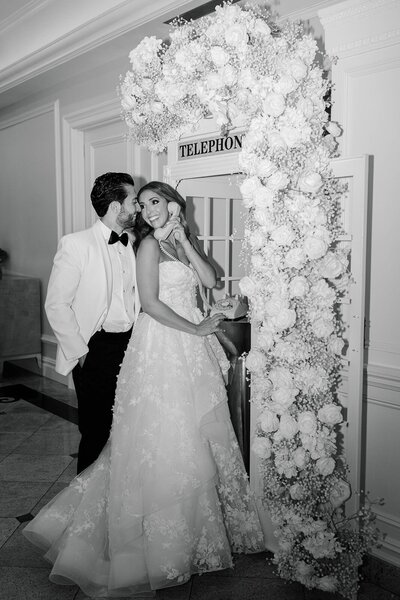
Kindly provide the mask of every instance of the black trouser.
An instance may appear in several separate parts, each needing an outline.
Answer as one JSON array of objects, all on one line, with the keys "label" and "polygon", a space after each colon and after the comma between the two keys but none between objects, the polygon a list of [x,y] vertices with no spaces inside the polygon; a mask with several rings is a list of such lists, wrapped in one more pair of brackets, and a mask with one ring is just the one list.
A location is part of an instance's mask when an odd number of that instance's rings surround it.
[{"label": "black trouser", "polygon": [[89,350],[82,368],[77,364],[73,370],[73,377],[78,403],[78,412],[79,430],[81,434],[81,439],[79,447],[77,472],[79,473],[96,460],[108,440],[112,421],[112,411],[115,395],[117,378],[126,348],[130,338],[132,330],[121,333],[111,333],[101,330],[93,335],[88,344]]}]

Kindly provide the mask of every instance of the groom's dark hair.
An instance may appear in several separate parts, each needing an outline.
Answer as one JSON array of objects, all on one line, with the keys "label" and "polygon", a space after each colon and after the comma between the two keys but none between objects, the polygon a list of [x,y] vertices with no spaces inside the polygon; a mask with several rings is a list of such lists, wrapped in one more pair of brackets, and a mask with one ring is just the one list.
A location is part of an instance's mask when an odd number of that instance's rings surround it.
[{"label": "groom's dark hair", "polygon": [[134,185],[134,181],[131,175],[124,173],[108,172],[97,177],[94,183],[91,193],[91,201],[94,209],[99,217],[103,217],[106,213],[111,202],[116,201],[122,204],[128,194],[124,185]]}]

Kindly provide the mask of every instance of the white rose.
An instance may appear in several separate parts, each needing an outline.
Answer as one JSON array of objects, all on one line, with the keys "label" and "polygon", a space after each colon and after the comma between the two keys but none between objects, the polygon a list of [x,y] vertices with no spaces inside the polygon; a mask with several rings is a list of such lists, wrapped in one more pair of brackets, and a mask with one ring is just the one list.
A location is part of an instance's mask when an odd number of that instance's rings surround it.
[{"label": "white rose", "polygon": [[339,125],[336,122],[330,121],[325,125],[325,128],[328,132],[331,135],[336,138],[337,137],[341,135],[342,131],[342,130]]},{"label": "white rose", "polygon": [[272,92],[267,95],[263,103],[263,109],[266,114],[276,117],[280,116],[284,112],[286,104],[284,98],[281,94],[277,94]]},{"label": "white rose", "polygon": [[238,82],[241,87],[252,89],[254,86],[255,82],[255,78],[253,75],[252,71],[248,68],[246,68],[239,72],[238,78]]},{"label": "white rose", "polygon": [[266,459],[270,458],[272,445],[270,440],[265,437],[255,437],[252,443],[252,450],[255,454],[261,458]]},{"label": "white rose", "polygon": [[333,592],[337,590],[338,582],[337,578],[334,576],[329,576],[328,575],[321,577],[314,580],[317,588],[324,591],[329,592]]},{"label": "white rose", "polygon": [[322,239],[318,237],[312,236],[314,235],[310,235],[305,238],[303,246],[305,254],[312,260],[315,260],[324,256],[328,249],[328,244]]},{"label": "white rose", "polygon": [[276,166],[272,162],[267,159],[263,159],[258,163],[256,171],[257,175],[261,178],[266,178],[270,176],[273,172],[277,170]]},{"label": "white rose", "polygon": [[223,82],[219,74],[214,72],[211,72],[207,74],[206,80],[206,84],[208,88],[208,89],[213,90],[219,89],[219,88],[223,87]]},{"label": "white rose", "polygon": [[259,272],[264,272],[268,267],[262,255],[260,254],[252,254],[251,259],[251,264],[254,271]]},{"label": "white rose", "polygon": [[323,259],[320,264],[319,270],[321,275],[329,279],[334,279],[338,277],[343,273],[344,273],[347,267],[347,261],[341,260],[339,258],[334,252],[328,252]]},{"label": "white rose", "polygon": [[267,183],[268,188],[275,191],[277,190],[284,189],[288,184],[290,180],[286,174],[281,171],[276,171],[268,178]]},{"label": "white rose", "polygon": [[271,32],[270,28],[266,22],[260,19],[257,19],[255,23],[253,31],[255,32],[253,33],[259,34],[265,37],[269,37],[271,36]]},{"label": "white rose", "polygon": [[351,489],[349,484],[345,480],[339,479],[331,490],[329,497],[330,502],[335,510],[339,507],[346,501],[350,498],[351,493]]},{"label": "white rose", "polygon": [[294,248],[289,250],[285,258],[285,263],[289,268],[300,269],[303,267],[306,260],[306,256],[302,248]]},{"label": "white rose", "polygon": [[276,366],[271,369],[269,374],[269,378],[272,382],[275,387],[293,387],[293,378],[291,373],[289,369],[285,367]]},{"label": "white rose", "polygon": [[286,75],[281,76],[275,86],[275,91],[279,94],[286,95],[291,92],[297,88],[297,84],[295,80],[292,76],[286,74]]},{"label": "white rose", "polygon": [[244,276],[239,282],[239,288],[242,295],[247,296],[251,298],[256,292],[257,288],[256,283],[248,276]]},{"label": "white rose", "polygon": [[225,40],[228,45],[233,46],[239,46],[243,45],[247,43],[248,36],[245,25],[235,24],[225,31]]},{"label": "white rose", "polygon": [[218,46],[213,46],[210,50],[210,55],[212,60],[216,66],[221,67],[225,65],[229,60],[229,55],[222,47]]},{"label": "white rose", "polygon": [[268,138],[269,146],[273,149],[274,149],[280,148],[284,150],[288,147],[284,139],[280,133],[276,131],[272,131],[268,133]]},{"label": "white rose", "polygon": [[286,302],[279,295],[275,294],[269,300],[265,302],[265,311],[266,315],[270,316],[270,317],[278,315],[286,306]]},{"label": "white rose", "polygon": [[313,412],[309,411],[304,411],[299,413],[297,418],[299,431],[305,434],[310,435],[314,434],[317,428],[317,420]]},{"label": "white rose", "polygon": [[258,343],[263,349],[268,350],[272,347],[274,339],[273,334],[273,332],[266,326],[261,326],[258,332],[257,339]]},{"label": "white rose", "polygon": [[306,119],[310,119],[312,116],[314,112],[314,105],[310,98],[306,98],[302,97],[299,100],[298,105],[298,109],[302,112]]},{"label": "white rose", "polygon": [[286,411],[293,403],[298,392],[297,388],[287,388],[283,387],[276,390],[272,391],[271,396],[272,401],[275,403],[275,410],[280,414]]},{"label": "white rose", "polygon": [[282,246],[290,246],[295,238],[294,231],[287,225],[282,225],[277,228],[271,233],[271,237],[276,244]]},{"label": "white rose", "polygon": [[241,15],[241,11],[240,7],[236,6],[228,5],[224,5],[223,7],[217,6],[216,9],[216,13],[219,20],[223,20],[225,24],[233,24],[240,19]]},{"label": "white rose", "polygon": [[134,69],[140,71],[146,71],[148,62],[149,64],[153,59],[157,58],[157,53],[161,47],[162,43],[162,39],[156,39],[154,35],[150,37],[146,37],[141,41],[139,45],[130,52],[129,57],[131,63]]},{"label": "white rose", "polygon": [[237,75],[236,71],[233,66],[228,64],[221,68],[219,73],[224,85],[228,86],[232,86],[236,83]]},{"label": "white rose", "polygon": [[176,52],[175,57],[175,62],[182,67],[182,66],[186,66],[187,61],[188,63],[189,56],[188,58],[188,53],[186,49],[181,48]]},{"label": "white rose", "polygon": [[318,318],[313,322],[312,326],[312,330],[315,335],[319,338],[324,339],[328,338],[332,333],[334,329],[334,325],[333,325],[332,321],[322,318]]},{"label": "white rose", "polygon": [[330,351],[335,354],[340,356],[342,354],[344,346],[344,340],[340,338],[335,335],[331,335],[328,342],[328,346]]},{"label": "white rose", "polygon": [[251,372],[256,372],[260,371],[264,369],[266,364],[266,358],[264,354],[256,349],[252,349],[249,353],[246,358],[246,368]]},{"label": "white rose", "polygon": [[240,186],[240,191],[244,200],[252,201],[256,192],[258,192],[262,186],[261,182],[258,178],[253,176],[254,177],[249,177],[244,180]]},{"label": "white rose", "polygon": [[249,240],[250,245],[254,251],[261,248],[265,246],[266,240],[265,235],[260,228],[258,228],[251,232],[251,233],[248,238]]},{"label": "white rose", "polygon": [[213,39],[220,40],[220,39],[223,34],[223,28],[217,21],[210,26],[206,30],[205,34],[209,39]]},{"label": "white rose", "polygon": [[327,387],[328,378],[327,371],[319,366],[306,366],[300,370],[296,379],[298,383],[304,392],[308,394],[314,391],[326,391]]},{"label": "white rose", "polygon": [[300,189],[305,192],[315,193],[322,187],[323,181],[320,174],[315,172],[309,172],[303,174],[299,179],[298,184]]},{"label": "white rose", "polygon": [[298,81],[304,78],[307,74],[307,67],[301,59],[295,58],[296,59],[292,59],[289,63],[289,67],[291,75]]},{"label": "white rose", "polygon": [[296,313],[294,309],[283,308],[279,313],[279,314],[273,317],[273,322],[278,331],[282,331],[291,327],[295,324],[296,320]]},{"label": "white rose", "polygon": [[304,496],[304,488],[298,483],[294,483],[296,484],[291,485],[289,489],[289,493],[293,500],[299,500],[303,498]]},{"label": "white rose", "polygon": [[328,425],[334,425],[342,422],[342,411],[340,406],[331,403],[327,404],[320,409],[319,409],[317,414],[320,421]]},{"label": "white rose", "polygon": [[311,291],[314,296],[318,299],[320,305],[322,304],[327,305],[331,305],[335,301],[336,295],[334,290],[328,284],[325,279],[319,279],[312,287]]},{"label": "white rose", "polygon": [[304,276],[296,276],[289,282],[289,293],[290,297],[303,297],[307,294],[309,287],[307,280]]},{"label": "white rose", "polygon": [[293,148],[299,145],[302,141],[302,131],[297,128],[288,125],[282,127],[280,131],[282,137],[286,143],[289,148]]},{"label": "white rose", "polygon": [[307,456],[306,452],[303,447],[299,447],[292,453],[292,458],[297,467],[301,470],[304,469],[307,463]]},{"label": "white rose", "polygon": [[314,571],[314,568],[310,565],[308,564],[303,561],[299,561],[296,567],[296,570],[300,577],[308,577],[312,575]]},{"label": "white rose", "polygon": [[253,198],[253,203],[256,208],[271,208],[273,205],[273,201],[275,196],[274,192],[263,186],[255,191]]},{"label": "white rose", "polygon": [[154,85],[151,79],[147,78],[143,78],[141,83],[142,89],[146,92],[152,92],[154,87]]},{"label": "white rose", "polygon": [[253,216],[257,224],[268,229],[273,225],[271,214],[264,208],[261,209],[257,207],[254,211]]},{"label": "white rose", "polygon": [[323,476],[326,477],[326,476],[331,474],[333,471],[335,467],[335,461],[333,458],[329,457],[320,457],[316,462],[316,468],[319,473]]},{"label": "white rose", "polygon": [[123,109],[127,111],[131,109],[132,109],[136,108],[137,102],[136,98],[133,96],[125,95],[121,100],[121,104]]},{"label": "white rose", "polygon": [[279,421],[276,414],[268,410],[264,410],[259,419],[261,429],[268,434],[277,430],[279,426]]},{"label": "white rose", "polygon": [[279,430],[285,439],[292,439],[298,431],[298,426],[296,421],[291,415],[287,414],[282,414],[280,418],[279,426]]}]

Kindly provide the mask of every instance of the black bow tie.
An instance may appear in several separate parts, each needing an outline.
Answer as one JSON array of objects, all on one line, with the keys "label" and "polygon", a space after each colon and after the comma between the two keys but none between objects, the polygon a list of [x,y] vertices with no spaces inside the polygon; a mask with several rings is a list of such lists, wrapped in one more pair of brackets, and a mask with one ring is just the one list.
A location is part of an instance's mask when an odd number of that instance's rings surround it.
[{"label": "black bow tie", "polygon": [[114,231],[112,231],[109,239],[108,244],[113,244],[119,241],[125,246],[127,246],[128,242],[128,235],[126,232],[121,234],[120,236]]}]

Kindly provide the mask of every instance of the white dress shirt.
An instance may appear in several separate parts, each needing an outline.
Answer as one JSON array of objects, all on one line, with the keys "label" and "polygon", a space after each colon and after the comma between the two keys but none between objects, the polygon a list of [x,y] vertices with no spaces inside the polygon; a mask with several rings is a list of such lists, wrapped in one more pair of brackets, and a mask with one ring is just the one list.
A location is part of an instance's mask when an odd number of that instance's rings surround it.
[{"label": "white dress shirt", "polygon": [[106,317],[101,328],[108,332],[124,332],[129,330],[133,325],[135,313],[135,280],[133,248],[130,242],[125,247],[120,241],[113,244],[107,244],[111,233],[111,229],[101,222],[102,230],[109,254],[112,268],[112,297],[110,306]]}]

